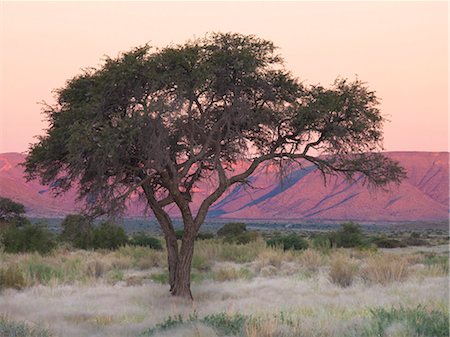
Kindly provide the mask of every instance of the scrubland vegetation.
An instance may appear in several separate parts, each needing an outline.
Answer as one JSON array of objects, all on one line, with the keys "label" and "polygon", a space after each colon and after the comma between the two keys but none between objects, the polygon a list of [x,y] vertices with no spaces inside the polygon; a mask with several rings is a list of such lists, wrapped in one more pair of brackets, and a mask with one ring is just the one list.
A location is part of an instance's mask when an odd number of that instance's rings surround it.
[{"label": "scrubland vegetation", "polygon": [[[295,233],[261,233],[247,230],[240,224],[227,225],[215,235],[207,232],[197,238],[192,273],[193,302],[171,297],[168,292],[167,258],[162,239],[141,233],[125,238],[119,244],[106,248],[103,243],[117,228],[110,224],[91,228],[66,226],[58,237],[41,227],[14,228],[15,231],[28,231],[26,236],[3,235],[0,259],[0,336],[239,336],[252,337],[343,336],[448,336],[448,241],[448,236],[412,233],[369,235],[354,224],[344,224],[339,231],[306,235]],[[395,242],[395,248],[381,248],[376,245],[380,242]],[[411,238],[423,245],[404,247]],[[52,248],[44,251],[38,249],[41,243]],[[13,237],[15,252],[8,249]],[[84,230],[85,236],[77,235],[76,230]],[[91,243],[80,242],[80,237]]]}]

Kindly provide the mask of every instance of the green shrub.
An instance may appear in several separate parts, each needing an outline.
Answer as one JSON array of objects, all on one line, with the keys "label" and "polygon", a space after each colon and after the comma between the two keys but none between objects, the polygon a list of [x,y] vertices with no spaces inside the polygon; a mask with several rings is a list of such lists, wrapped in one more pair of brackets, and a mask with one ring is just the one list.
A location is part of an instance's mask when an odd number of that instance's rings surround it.
[{"label": "green shrub", "polygon": [[382,236],[375,237],[371,239],[371,242],[377,246],[379,248],[392,248],[405,247],[406,245],[405,243],[397,239],[387,237],[386,235],[380,235]]},{"label": "green shrub", "polygon": [[372,317],[371,327],[362,336],[386,336],[388,328],[397,323],[401,323],[405,324],[410,334],[415,336],[428,337],[445,337],[449,336],[449,324],[448,313],[434,310],[428,310],[424,307],[419,305],[417,308],[393,308],[389,309],[381,308],[371,310]]},{"label": "green shrub", "polygon": [[184,235],[184,229],[177,229],[179,230],[175,230],[176,239],[178,240],[182,240],[182,239]]},{"label": "green shrub", "polygon": [[199,232],[197,235],[196,239],[199,240],[206,240],[213,239],[215,237],[213,233],[207,232]]},{"label": "green shrub", "polygon": [[431,253],[426,253],[424,256],[423,264],[427,266],[432,266],[436,265],[441,267],[443,271],[449,272],[449,257],[446,255],[437,255],[437,254],[433,252]]},{"label": "green shrub", "polygon": [[345,248],[362,247],[367,246],[367,242],[362,232],[361,227],[357,224],[351,222],[349,223],[345,223],[341,225],[341,229],[335,232],[330,233],[329,237],[331,242],[332,246]]},{"label": "green shrub", "polygon": [[27,265],[26,268],[27,277],[31,280],[36,284],[40,284],[44,285],[49,284],[50,280],[55,279],[62,280],[64,277],[64,273],[63,269],[48,265],[41,262],[30,261]]},{"label": "green shrub", "polygon": [[6,252],[10,253],[31,252],[38,252],[42,254],[46,254],[53,250],[56,245],[54,235],[44,228],[39,225],[28,225],[22,228],[17,228],[13,227],[6,230],[3,234],[2,239],[2,243]]},{"label": "green shrub", "polygon": [[259,233],[255,231],[247,231],[237,235],[229,235],[224,238],[223,241],[227,243],[246,244],[256,241],[257,239],[261,237]]},{"label": "green shrub", "polygon": [[67,215],[61,224],[62,232],[60,236],[61,240],[71,243],[75,248],[86,249],[93,247],[94,235],[94,228],[92,224],[87,217],[77,214],[71,214]]},{"label": "green shrub", "polygon": [[26,284],[25,279],[21,270],[16,266],[10,266],[6,269],[0,269],[0,290],[3,289],[10,288],[19,289],[17,290],[24,288]]},{"label": "green shrub", "polygon": [[227,223],[217,231],[217,235],[220,237],[235,237],[241,234],[243,234],[246,230],[246,225],[243,223]]},{"label": "green shrub", "polygon": [[133,235],[132,239],[130,240],[130,244],[136,246],[142,246],[157,250],[162,250],[162,246],[160,240],[154,237],[148,235],[144,233],[140,232]]},{"label": "green shrub", "polygon": [[198,255],[194,255],[192,261],[192,267],[200,271],[207,271],[211,269],[211,264],[209,260],[206,257]]},{"label": "green shrub", "polygon": [[308,243],[305,239],[298,235],[294,234],[288,234],[290,235],[283,236],[279,236],[271,238],[266,241],[267,245],[271,247],[280,247],[284,249],[282,250],[303,250],[308,248]]},{"label": "green shrub", "polygon": [[237,314],[230,314],[222,312],[215,314],[211,314],[201,319],[201,322],[215,329],[221,336],[241,335],[243,332],[245,324],[249,317],[236,313]]},{"label": "green shrub", "polygon": [[128,238],[123,228],[119,227],[111,222],[104,222],[98,227],[94,229],[94,233],[93,248],[98,249],[109,249],[113,250],[125,245],[128,241]]},{"label": "green shrub", "polygon": [[0,336],[9,337],[49,337],[53,335],[47,330],[40,327],[31,327],[22,322],[13,321],[9,319],[5,316],[0,316]]},{"label": "green shrub", "polygon": [[313,236],[311,240],[311,247],[315,249],[324,252],[328,252],[331,248],[331,242],[329,236],[324,234],[319,234],[314,236]]},{"label": "green shrub", "polygon": [[155,282],[158,283],[164,284],[168,284],[169,282],[169,274],[166,272],[162,272],[164,273],[155,273],[150,275],[150,279]]}]

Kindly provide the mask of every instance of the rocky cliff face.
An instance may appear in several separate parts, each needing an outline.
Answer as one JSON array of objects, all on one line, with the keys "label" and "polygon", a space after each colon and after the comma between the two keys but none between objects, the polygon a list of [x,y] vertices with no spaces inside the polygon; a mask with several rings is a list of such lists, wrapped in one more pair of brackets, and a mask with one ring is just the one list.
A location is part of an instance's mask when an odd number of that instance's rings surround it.
[{"label": "rocky cliff face", "polygon": [[[449,215],[449,152],[392,152],[385,154],[398,161],[407,171],[408,177],[398,186],[389,186],[387,191],[371,190],[360,181],[349,183],[339,177],[328,177],[326,181],[313,166],[306,166],[300,169],[294,167],[281,179],[276,169],[270,166],[260,167],[250,179],[251,186],[235,186],[211,208],[210,216],[241,219],[283,219],[385,221],[424,221],[447,220]],[[78,210],[81,205],[75,201],[76,195],[74,191],[70,191],[64,197],[53,198],[47,187],[43,186],[36,182],[27,183],[23,177],[23,168],[17,165],[24,160],[24,156],[17,153],[0,154],[0,195],[24,203],[30,215],[43,216],[59,216]],[[192,207],[195,211],[202,199],[213,187],[211,183],[200,185],[195,191]],[[142,216],[144,207],[138,200],[130,200],[129,216]],[[176,215],[176,210],[168,209],[172,214]]]}]

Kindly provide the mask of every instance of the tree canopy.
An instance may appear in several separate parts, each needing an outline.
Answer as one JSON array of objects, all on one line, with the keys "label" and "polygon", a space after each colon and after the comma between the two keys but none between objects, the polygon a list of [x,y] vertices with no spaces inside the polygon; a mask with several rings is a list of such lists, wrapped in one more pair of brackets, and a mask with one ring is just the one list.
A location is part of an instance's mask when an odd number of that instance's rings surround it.
[{"label": "tree canopy", "polygon": [[8,198],[0,197],[0,222],[5,223],[12,223],[18,225],[22,224],[26,222],[26,219],[22,216],[26,212],[23,204],[14,201]]},{"label": "tree canopy", "polygon": [[[375,187],[402,180],[405,172],[397,163],[382,155],[382,127],[385,120],[378,109],[379,101],[374,92],[358,79],[351,81],[340,78],[329,88],[318,85],[305,85],[285,69],[282,59],[273,43],[254,36],[216,33],[182,44],[155,50],[146,45],[106,60],[100,68],[90,68],[68,81],[64,87],[56,91],[57,103],[44,109],[51,126],[31,148],[25,164],[28,179],[40,178],[42,183],[50,185],[57,194],[77,185],[80,198],[85,199],[88,210],[96,214],[112,213],[124,210],[127,200],[132,193],[138,193],[145,199],[161,225],[165,235],[169,252],[169,269],[172,249],[174,254],[172,268],[177,271],[180,265],[190,265],[190,247],[211,206],[233,184],[244,183],[261,163],[274,160],[281,165],[312,163],[324,174],[340,174],[350,180],[360,176]],[[180,251],[172,236],[174,229],[165,207],[172,204],[179,208],[184,222],[185,232]],[[213,192],[203,200],[195,214],[190,206],[195,186],[201,181],[212,177],[216,183]],[[186,294],[176,284],[177,275],[170,273],[172,294]],[[243,171],[234,172],[235,162],[244,161],[248,164]]]}]

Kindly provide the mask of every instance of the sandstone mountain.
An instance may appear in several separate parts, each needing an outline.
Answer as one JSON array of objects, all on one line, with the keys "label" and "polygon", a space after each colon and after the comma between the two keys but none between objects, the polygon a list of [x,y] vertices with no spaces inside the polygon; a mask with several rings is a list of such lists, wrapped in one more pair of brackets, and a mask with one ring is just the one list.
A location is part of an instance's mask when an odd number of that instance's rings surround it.
[{"label": "sandstone mountain", "polygon": [[[209,215],[213,217],[243,219],[286,219],[322,221],[329,220],[341,221],[345,220],[366,221],[435,221],[448,220],[449,214],[449,152],[389,152],[385,154],[398,161],[407,171],[408,177],[398,186],[389,186],[388,190],[372,190],[358,181],[350,183],[338,177],[328,177],[325,183],[319,171],[312,166],[300,168],[294,167],[281,178],[279,172],[272,166],[260,167],[250,179],[250,185],[234,187],[211,208]],[[27,183],[23,177],[23,168],[17,165],[24,160],[24,155],[16,153],[0,153],[0,195],[22,203],[26,206],[27,215],[52,217],[65,215],[80,208],[80,204],[76,204],[76,191],[70,191],[62,197],[54,198],[46,186],[42,186],[36,181]],[[193,210],[197,208],[203,197],[213,186],[206,183],[198,186],[194,195]],[[131,199],[128,216],[144,216],[144,206],[140,201]],[[176,216],[176,211],[169,208],[169,212]]]}]

